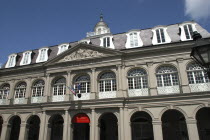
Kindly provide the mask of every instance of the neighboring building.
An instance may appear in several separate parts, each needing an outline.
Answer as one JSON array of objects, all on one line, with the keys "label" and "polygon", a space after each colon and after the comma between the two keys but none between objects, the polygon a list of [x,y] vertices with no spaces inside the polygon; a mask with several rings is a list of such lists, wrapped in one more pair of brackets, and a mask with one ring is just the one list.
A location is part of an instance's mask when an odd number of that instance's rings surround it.
[{"label": "neighboring building", "polygon": [[[77,42],[65,43],[49,47],[43,47],[39,49],[16,53],[9,55],[8,61],[0,70],[0,120],[1,140],[48,140],[162,140],[210,140],[210,80],[205,74],[200,66],[194,63],[190,57],[191,48],[195,45],[192,39],[192,32],[197,31],[202,35],[203,39],[210,40],[210,34],[198,24],[192,21],[165,26],[159,26],[149,29],[143,29],[131,30],[125,33],[116,34],[112,34],[107,24],[103,20],[102,15],[100,20],[96,25],[93,33],[87,33],[87,37]],[[77,96],[81,94],[81,99]],[[76,96],[72,93],[76,92]]]}]

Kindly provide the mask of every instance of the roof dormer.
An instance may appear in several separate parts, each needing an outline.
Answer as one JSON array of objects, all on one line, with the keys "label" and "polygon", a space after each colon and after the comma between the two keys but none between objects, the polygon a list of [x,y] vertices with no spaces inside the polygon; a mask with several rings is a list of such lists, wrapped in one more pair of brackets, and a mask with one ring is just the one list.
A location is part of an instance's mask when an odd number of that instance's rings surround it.
[{"label": "roof dormer", "polygon": [[130,31],[125,35],[127,35],[127,39],[125,47],[127,48],[142,47],[143,45],[143,43],[140,37],[140,31]]},{"label": "roof dormer", "polygon": [[8,60],[5,66],[5,68],[7,68],[14,67],[16,64],[16,60],[17,54],[12,54],[8,56]]},{"label": "roof dormer", "polygon": [[196,26],[195,28],[196,23],[192,22],[186,22],[179,25],[179,26],[181,30],[180,38],[182,42],[183,41],[192,40],[193,39],[192,36],[194,31],[197,31]]},{"label": "roof dormer", "polygon": [[28,51],[24,52],[21,60],[20,65],[27,65],[31,63],[31,57],[32,51]]},{"label": "roof dormer", "polygon": [[100,38],[100,43],[101,41],[100,46],[107,48],[110,48],[115,49],[113,42],[113,36],[108,35],[110,36],[104,36]]},{"label": "roof dormer", "polygon": [[67,50],[69,48],[69,44],[65,43],[66,44],[62,44],[58,46],[58,51],[57,55],[58,55],[63,52]]},{"label": "roof dormer", "polygon": [[39,53],[37,59],[36,58],[36,63],[43,62],[47,61],[48,59],[48,52],[49,48],[45,47],[44,48],[40,48],[39,51]]},{"label": "roof dormer", "polygon": [[152,29],[153,35],[152,44],[155,45],[169,43],[171,42],[171,38],[169,36],[167,32],[167,27],[163,26],[159,26],[157,27],[156,27]]}]

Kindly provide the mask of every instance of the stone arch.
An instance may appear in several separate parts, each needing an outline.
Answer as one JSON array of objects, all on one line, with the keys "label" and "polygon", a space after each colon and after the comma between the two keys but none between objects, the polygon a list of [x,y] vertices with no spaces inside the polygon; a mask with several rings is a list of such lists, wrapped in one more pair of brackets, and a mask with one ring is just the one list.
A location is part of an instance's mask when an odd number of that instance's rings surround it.
[{"label": "stone arch", "polygon": [[196,115],[199,110],[205,107],[207,107],[203,104],[199,105],[198,108],[197,106],[193,112],[192,116],[195,120],[196,119]]},{"label": "stone arch", "polygon": [[10,117],[9,121],[8,121],[11,127],[9,127],[7,131],[9,132],[8,137],[9,135],[9,139],[18,139],[20,134],[20,127],[21,123],[22,119],[21,121],[22,118],[18,115],[12,115],[14,116]]},{"label": "stone arch", "polygon": [[25,83],[27,88],[27,81],[25,80],[20,80],[22,81],[17,81],[15,84],[14,88],[15,88],[21,83]]},{"label": "stone arch", "polygon": [[53,86],[55,81],[59,79],[64,78],[66,82],[66,77],[61,75],[62,76],[57,76],[52,78],[51,82],[51,86]]},{"label": "stone arch", "polygon": [[148,71],[145,67],[141,66],[135,67],[137,66],[132,66],[134,67],[129,67],[128,70],[127,68],[125,72],[127,77],[128,73],[128,72],[134,69],[143,69],[146,73],[146,75],[148,75]]},{"label": "stone arch", "polygon": [[185,111],[178,107],[174,107],[170,108],[171,107],[167,107],[165,108],[160,112],[159,117],[161,119],[163,114],[167,111],[170,110],[176,110],[180,112],[184,115],[185,119],[189,118],[188,117],[187,113]]},{"label": "stone arch", "polygon": [[14,113],[16,114],[12,114],[8,117],[7,118],[7,122],[11,123],[10,122],[10,121],[13,117],[17,116],[20,117],[21,121],[23,120],[22,116],[18,113]]},{"label": "stone arch", "polygon": [[154,68],[155,72],[156,73],[159,68],[163,66],[169,66],[174,67],[177,71],[178,72],[179,72],[178,67],[178,66],[172,63],[161,63],[159,64]]},{"label": "stone arch", "polygon": [[148,113],[152,119],[153,121],[155,119],[154,114],[153,116],[152,112],[148,111],[150,110],[144,109],[139,110],[139,108],[137,108],[133,110],[129,113],[129,118],[131,118],[133,114],[137,113],[135,112],[140,112],[140,111]]},{"label": "stone arch", "polygon": [[81,76],[86,75],[90,77],[91,80],[91,77],[89,73],[87,71],[86,73],[84,72],[81,73],[75,74],[72,79],[72,81],[74,81]]},{"label": "stone arch", "polygon": [[104,115],[111,113],[117,118],[117,121],[119,121],[118,114],[115,112],[109,111],[111,112],[104,112],[99,115],[98,116],[97,120],[99,121]]},{"label": "stone arch", "polygon": [[40,131],[40,126],[41,120],[39,116],[37,115],[31,115],[26,121],[27,125],[26,129],[27,129],[26,133],[26,137],[31,140],[31,139],[36,140],[38,140]]},{"label": "stone arch", "polygon": [[99,80],[101,75],[105,73],[110,72],[114,73],[117,79],[117,75],[116,71],[114,71],[110,69],[111,70],[104,70],[98,73],[97,78],[97,80]]}]

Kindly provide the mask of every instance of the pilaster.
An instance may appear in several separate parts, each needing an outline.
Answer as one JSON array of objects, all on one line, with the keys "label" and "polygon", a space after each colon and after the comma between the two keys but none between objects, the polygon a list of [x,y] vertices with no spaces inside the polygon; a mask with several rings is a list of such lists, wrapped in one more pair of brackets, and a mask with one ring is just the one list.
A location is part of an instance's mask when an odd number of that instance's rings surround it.
[{"label": "pilaster", "polygon": [[26,140],[27,138],[26,131],[27,127],[26,129],[27,126],[27,123],[25,122],[21,122],[20,127],[19,140]]},{"label": "pilaster", "polygon": [[122,79],[120,79],[124,76],[120,73],[122,73],[121,70],[121,65],[119,65],[115,66],[117,67],[117,74],[116,78],[117,86],[117,97],[123,97],[123,93],[122,90],[123,92],[122,85]]},{"label": "pilaster", "polygon": [[125,136],[124,135],[124,110],[121,106],[120,109],[120,140],[124,140]]},{"label": "pilaster", "polygon": [[14,88],[15,90],[15,81],[13,80],[9,82],[10,85],[10,89],[8,99],[8,104],[12,104],[13,102],[15,92]]},{"label": "pilaster", "polygon": [[163,140],[162,126],[162,122],[159,120],[153,120],[152,124],[153,126],[153,135],[154,133],[153,137],[154,135],[154,140]]},{"label": "pilaster", "polygon": [[44,102],[48,102],[50,98],[51,94],[50,89],[51,85],[50,80],[50,74],[46,74],[46,80],[45,84],[44,97]]},{"label": "pilaster", "polygon": [[43,111],[40,125],[39,139],[40,140],[45,140],[44,138],[46,123],[46,113],[47,112]]},{"label": "pilaster", "polygon": [[25,102],[24,103],[26,104],[30,102],[31,92],[32,83],[31,82],[31,78],[27,78],[29,79],[26,79],[26,84],[27,84],[25,98]]},{"label": "pilaster", "polygon": [[70,96],[71,92],[69,88],[71,85],[71,71],[67,71],[66,85],[66,92],[65,99],[63,100],[68,101],[70,100]]},{"label": "pilaster", "polygon": [[4,122],[2,125],[1,139],[2,140],[8,140],[9,139],[9,135],[10,131],[9,127],[11,127],[9,123],[8,122]]},{"label": "pilaster", "polygon": [[90,132],[90,140],[95,140],[95,109],[91,109],[91,119]]},{"label": "pilaster", "polygon": [[199,140],[199,136],[197,126],[197,121],[194,119],[190,119],[186,120],[186,122],[188,131],[189,139],[190,140]]},{"label": "pilaster", "polygon": [[69,114],[68,110],[65,110],[65,114],[64,123],[63,136],[63,140],[68,140],[68,132],[69,118]]},{"label": "pilaster", "polygon": [[96,68],[92,68],[91,71],[91,90],[90,99],[96,99],[96,94],[97,90],[96,86],[97,88],[97,80],[95,74],[96,76],[96,71],[95,73]]}]

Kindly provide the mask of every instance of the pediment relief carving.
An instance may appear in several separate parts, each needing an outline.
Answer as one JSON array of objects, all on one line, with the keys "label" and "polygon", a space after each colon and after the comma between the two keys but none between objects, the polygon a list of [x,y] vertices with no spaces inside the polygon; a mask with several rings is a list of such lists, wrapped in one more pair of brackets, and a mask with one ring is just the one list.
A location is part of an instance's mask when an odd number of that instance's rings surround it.
[{"label": "pediment relief carving", "polygon": [[97,51],[89,49],[78,49],[78,50],[74,52],[69,55],[65,56],[64,58],[59,61],[60,62],[70,61],[84,59],[89,58],[100,57],[106,55],[103,53],[101,53]]}]

